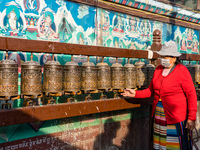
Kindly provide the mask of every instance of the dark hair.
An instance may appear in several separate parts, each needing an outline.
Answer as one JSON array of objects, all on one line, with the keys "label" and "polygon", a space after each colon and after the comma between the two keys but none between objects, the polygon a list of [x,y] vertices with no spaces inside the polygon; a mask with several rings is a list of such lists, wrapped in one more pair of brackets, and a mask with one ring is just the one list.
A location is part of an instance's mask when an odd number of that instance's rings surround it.
[{"label": "dark hair", "polygon": [[176,61],[175,64],[177,64],[181,63],[179,57],[176,57]]}]

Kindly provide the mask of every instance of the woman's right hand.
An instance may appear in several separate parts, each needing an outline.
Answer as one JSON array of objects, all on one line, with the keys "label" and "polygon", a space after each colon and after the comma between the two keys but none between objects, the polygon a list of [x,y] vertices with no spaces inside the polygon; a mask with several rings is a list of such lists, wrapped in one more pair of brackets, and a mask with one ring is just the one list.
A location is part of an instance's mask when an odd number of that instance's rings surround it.
[{"label": "woman's right hand", "polygon": [[124,88],[124,93],[121,93],[121,95],[123,95],[125,97],[135,97],[136,94],[136,90],[127,88],[125,90]]}]

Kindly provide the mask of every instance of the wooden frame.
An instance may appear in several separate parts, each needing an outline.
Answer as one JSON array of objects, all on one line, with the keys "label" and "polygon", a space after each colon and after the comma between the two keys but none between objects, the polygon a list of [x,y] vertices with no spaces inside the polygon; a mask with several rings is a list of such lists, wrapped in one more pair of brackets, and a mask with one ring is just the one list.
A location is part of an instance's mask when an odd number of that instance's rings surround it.
[{"label": "wooden frame", "polygon": [[67,103],[51,105],[47,105],[30,107],[14,108],[10,110],[0,110],[0,127],[5,126],[32,122],[43,121],[55,119],[85,115],[103,112],[113,111],[117,110],[128,109],[138,107],[140,107],[140,104],[133,104],[123,99],[108,99],[104,100],[96,100],[80,102],[72,103]]},{"label": "wooden frame", "polygon": [[[110,99],[106,100],[98,100],[87,102],[67,103],[52,105],[48,105],[32,107],[25,107],[8,110],[0,110],[0,126],[5,126],[24,123],[39,121],[43,121],[47,120],[56,119],[81,115],[85,115],[95,113],[118,110],[123,109],[127,109],[131,108],[138,107],[142,104],[143,105],[150,105],[150,101],[143,102],[139,100],[127,99],[128,100],[120,99]],[[113,48],[98,46],[93,46],[74,44],[63,43],[44,41],[39,41],[22,39],[8,38],[4,37],[0,37],[0,49],[3,50],[15,51],[32,52],[37,52],[67,54],[77,54],[97,56],[117,57],[136,58],[148,58],[148,51],[144,50],[133,50],[127,49]],[[179,59],[186,60],[200,60],[200,55],[190,54],[183,54]],[[153,60],[158,58],[158,54],[154,52]],[[136,104],[132,104],[132,100],[134,103]]]}]

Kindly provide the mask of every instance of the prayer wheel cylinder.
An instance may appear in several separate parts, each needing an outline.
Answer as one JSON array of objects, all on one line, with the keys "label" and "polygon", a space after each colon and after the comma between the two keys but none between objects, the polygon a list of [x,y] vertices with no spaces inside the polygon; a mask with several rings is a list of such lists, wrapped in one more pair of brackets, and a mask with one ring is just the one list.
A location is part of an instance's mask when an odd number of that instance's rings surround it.
[{"label": "prayer wheel cylinder", "polygon": [[79,64],[77,63],[76,63],[72,61],[71,62],[67,62],[64,67],[63,74],[64,74],[63,85],[63,91],[68,92],[76,92],[80,91],[81,87],[81,67],[77,65]]},{"label": "prayer wheel cylinder", "polygon": [[44,66],[43,81],[43,92],[48,93],[61,93],[62,91],[62,86],[63,68],[58,61],[57,61],[51,60],[53,61],[47,61],[47,64],[46,62]]},{"label": "prayer wheel cylinder", "polygon": [[122,64],[118,63],[116,63],[112,65],[111,68],[111,82],[112,80],[111,84],[111,88],[117,90],[126,88],[125,87],[125,77],[124,66],[123,68]]},{"label": "prayer wheel cylinder", "polygon": [[186,66],[188,69],[191,75],[193,82],[195,82],[195,68],[197,68],[193,65],[190,64]]},{"label": "prayer wheel cylinder", "polygon": [[90,62],[86,62],[82,64],[81,71],[81,90],[86,92],[87,91],[93,91],[97,90],[97,69],[95,65],[93,65],[95,64]]},{"label": "prayer wheel cylinder", "polygon": [[136,88],[136,69],[134,65],[132,64],[128,64],[130,63],[124,65],[126,66],[124,66],[125,72],[125,88]]},{"label": "prayer wheel cylinder", "polygon": [[200,83],[200,65],[198,64],[196,64],[195,67],[195,81],[196,83]]},{"label": "prayer wheel cylinder", "polygon": [[149,84],[150,84],[153,77],[153,75],[155,70],[155,66],[153,64],[149,64],[146,66],[147,76],[147,86],[149,86]]},{"label": "prayer wheel cylinder", "polygon": [[31,60],[31,61],[24,62],[22,66],[21,75],[21,94],[24,95],[30,95],[30,96],[34,95],[38,95],[42,94],[42,66],[40,66],[38,62],[34,61]]},{"label": "prayer wheel cylinder", "polygon": [[145,66],[144,68],[145,63],[141,61],[139,61],[135,63],[136,71],[136,85],[139,87],[141,87],[145,85],[145,80],[146,80],[145,76],[146,78],[146,71]]},{"label": "prayer wheel cylinder", "polygon": [[100,62],[102,63],[98,63],[97,66],[97,70],[98,74],[97,72],[98,84],[98,89],[101,90],[107,90],[111,88],[111,79],[110,66],[106,63]]},{"label": "prayer wheel cylinder", "polygon": [[18,65],[12,60],[5,59],[0,62],[0,96],[18,96]]}]

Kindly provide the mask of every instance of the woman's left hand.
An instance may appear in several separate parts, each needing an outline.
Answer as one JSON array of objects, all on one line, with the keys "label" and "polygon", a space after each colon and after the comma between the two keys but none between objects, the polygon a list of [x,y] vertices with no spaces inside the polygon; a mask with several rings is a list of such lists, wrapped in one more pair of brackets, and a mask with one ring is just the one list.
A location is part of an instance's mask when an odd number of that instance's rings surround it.
[{"label": "woman's left hand", "polygon": [[190,120],[188,119],[186,123],[186,127],[187,129],[192,131],[195,127],[195,121]]}]

